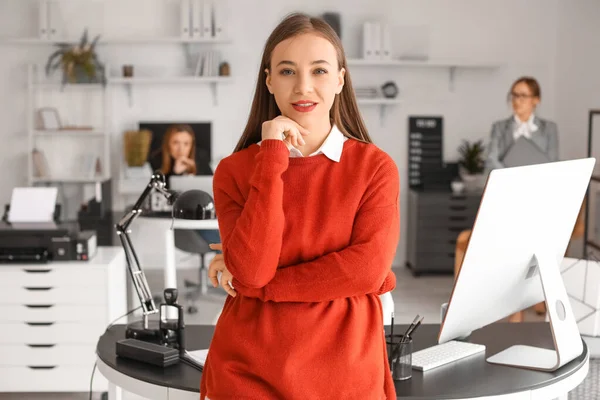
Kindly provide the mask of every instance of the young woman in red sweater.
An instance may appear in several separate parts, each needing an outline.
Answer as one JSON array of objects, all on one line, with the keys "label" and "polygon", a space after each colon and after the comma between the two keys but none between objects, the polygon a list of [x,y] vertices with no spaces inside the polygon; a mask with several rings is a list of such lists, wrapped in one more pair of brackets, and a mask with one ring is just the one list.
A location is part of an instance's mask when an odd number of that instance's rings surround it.
[{"label": "young woman in red sweater", "polygon": [[387,360],[380,295],[395,288],[395,275],[390,271],[399,237],[399,179],[397,167],[391,158],[372,143],[359,112],[340,39],[325,21],[294,13],[277,26],[266,43],[249,120],[234,153],[220,162],[214,174],[214,197],[224,252],[211,263],[210,274],[215,284],[217,272],[221,272],[221,284],[230,293],[217,323],[202,376],[201,397],[212,400],[233,399],[278,399],[295,400],[318,399],[350,400],[355,399],[395,399],[396,395]]}]

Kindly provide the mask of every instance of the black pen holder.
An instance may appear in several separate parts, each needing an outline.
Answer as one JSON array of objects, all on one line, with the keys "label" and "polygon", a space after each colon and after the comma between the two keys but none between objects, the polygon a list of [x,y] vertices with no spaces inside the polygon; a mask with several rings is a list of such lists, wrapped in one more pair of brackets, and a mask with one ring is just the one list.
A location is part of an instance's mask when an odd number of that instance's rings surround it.
[{"label": "black pen holder", "polygon": [[404,380],[412,378],[412,363],[413,341],[410,337],[405,338],[403,334],[396,334],[392,336],[390,335],[386,335],[386,345],[390,370],[394,380]]}]

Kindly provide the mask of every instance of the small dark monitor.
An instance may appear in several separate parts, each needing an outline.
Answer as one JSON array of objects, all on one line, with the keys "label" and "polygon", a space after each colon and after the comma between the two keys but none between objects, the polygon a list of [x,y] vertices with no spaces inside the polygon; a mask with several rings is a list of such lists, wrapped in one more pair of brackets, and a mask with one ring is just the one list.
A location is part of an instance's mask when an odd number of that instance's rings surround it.
[{"label": "small dark monitor", "polygon": [[163,139],[170,126],[178,124],[188,124],[192,129],[195,136],[195,148],[197,168],[197,175],[212,175],[212,171],[210,168],[210,163],[212,159],[211,144],[211,122],[199,122],[179,121],[163,122],[139,122],[138,129],[149,129],[152,133],[152,139],[148,156],[148,160],[153,170],[161,169],[162,160],[162,147]]}]

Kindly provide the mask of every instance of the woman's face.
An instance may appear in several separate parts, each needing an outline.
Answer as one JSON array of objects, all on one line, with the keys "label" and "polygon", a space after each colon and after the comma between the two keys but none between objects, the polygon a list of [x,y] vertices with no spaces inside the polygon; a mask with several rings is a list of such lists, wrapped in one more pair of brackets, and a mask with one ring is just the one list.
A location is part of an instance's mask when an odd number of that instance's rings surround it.
[{"label": "woman's face", "polygon": [[170,139],[169,144],[169,151],[171,156],[175,159],[183,157],[189,157],[192,147],[192,137],[189,133],[184,131],[180,131],[173,134]]},{"label": "woman's face", "polygon": [[532,114],[536,107],[539,102],[539,98],[534,96],[531,90],[528,85],[524,82],[519,82],[513,88],[510,95],[512,100],[512,104],[513,110],[516,115],[528,118]]},{"label": "woman's face", "polygon": [[336,51],[333,45],[326,39],[318,35],[310,33],[287,39],[279,43],[274,49],[271,60],[271,70],[267,72],[266,84],[269,90],[274,96],[277,104],[283,115],[300,123],[322,119],[329,119],[329,113],[336,95],[343,89],[345,69],[339,70]]}]

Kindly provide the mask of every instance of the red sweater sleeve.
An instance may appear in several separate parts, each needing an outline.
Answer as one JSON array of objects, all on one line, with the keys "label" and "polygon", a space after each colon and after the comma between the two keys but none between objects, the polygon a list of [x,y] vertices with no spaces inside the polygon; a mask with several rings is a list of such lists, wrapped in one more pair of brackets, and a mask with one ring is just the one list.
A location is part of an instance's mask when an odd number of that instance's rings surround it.
[{"label": "red sweater sleeve", "polygon": [[314,260],[278,269],[273,279],[263,288],[246,288],[243,281],[236,282],[237,277],[233,271],[233,286],[240,294],[251,297],[257,297],[264,301],[287,302],[319,302],[368,294],[382,294],[395,288],[395,276],[391,269],[399,238],[399,176],[395,163],[390,159],[376,173],[363,198],[364,200],[355,218],[350,245],[342,250],[327,254]]},{"label": "red sweater sleeve", "polygon": [[283,199],[283,185],[282,174],[286,171],[289,164],[289,150],[282,140],[266,140],[261,143],[259,152],[255,157],[255,164],[250,180],[250,189],[247,199],[242,198],[233,174],[228,170],[237,166],[224,163],[216,169],[213,181],[215,205],[223,247],[224,260],[229,270],[243,286],[250,288],[264,287],[275,275],[279,260],[284,226]]}]

